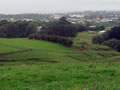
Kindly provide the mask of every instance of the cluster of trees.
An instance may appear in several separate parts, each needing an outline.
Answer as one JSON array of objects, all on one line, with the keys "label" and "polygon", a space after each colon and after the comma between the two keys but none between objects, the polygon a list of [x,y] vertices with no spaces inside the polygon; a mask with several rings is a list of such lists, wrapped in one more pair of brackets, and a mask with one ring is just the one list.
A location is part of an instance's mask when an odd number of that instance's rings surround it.
[{"label": "cluster of trees", "polygon": [[44,40],[52,42],[61,44],[66,46],[71,47],[73,43],[72,39],[66,37],[62,37],[53,35],[43,35],[35,34],[31,34],[31,36],[30,34],[28,38],[31,40]]},{"label": "cluster of trees", "polygon": [[120,51],[120,26],[116,26],[118,27],[113,27],[112,29],[101,35],[100,35],[93,37],[92,42],[96,44],[103,44],[108,46],[118,51]]},{"label": "cluster of trees", "polygon": [[65,37],[75,37],[76,36],[78,32],[86,31],[86,28],[82,25],[76,25],[72,24],[68,21],[67,20],[65,17],[62,17],[62,19],[61,17],[59,21],[49,22],[52,24],[47,25],[49,26],[44,27],[40,33],[48,35],[53,35]]},{"label": "cluster of trees", "polygon": [[31,34],[36,32],[37,28],[37,25],[33,22],[20,21],[14,22],[9,22],[5,20],[1,21],[0,22],[0,37],[5,38],[15,38],[26,37]]},{"label": "cluster of trees", "polygon": [[115,50],[119,51],[120,53],[120,40],[115,39],[111,39],[106,41],[105,40],[104,45],[106,45],[110,47]]}]

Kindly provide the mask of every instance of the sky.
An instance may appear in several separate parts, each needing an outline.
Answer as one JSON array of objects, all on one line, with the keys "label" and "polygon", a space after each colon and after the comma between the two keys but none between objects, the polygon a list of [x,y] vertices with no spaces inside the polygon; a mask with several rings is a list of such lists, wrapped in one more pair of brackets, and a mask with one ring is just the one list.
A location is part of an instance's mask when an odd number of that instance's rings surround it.
[{"label": "sky", "polygon": [[81,11],[85,11],[89,10],[93,11],[104,10],[120,10],[120,0],[0,0],[0,13],[5,14],[13,14],[30,13],[61,13],[68,12]]}]

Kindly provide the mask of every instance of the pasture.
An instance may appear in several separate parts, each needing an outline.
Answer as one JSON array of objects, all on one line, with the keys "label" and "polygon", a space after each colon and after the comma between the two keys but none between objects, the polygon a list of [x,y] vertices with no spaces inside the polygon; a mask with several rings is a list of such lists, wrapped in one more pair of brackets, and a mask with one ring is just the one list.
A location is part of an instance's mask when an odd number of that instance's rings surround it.
[{"label": "pasture", "polygon": [[9,39],[1,38],[0,41],[0,90],[119,90],[120,88],[120,77],[119,79],[120,73],[120,62],[119,64],[120,58],[120,53],[113,50],[106,46],[100,45],[95,45],[91,43],[92,37],[96,34],[90,34],[83,32],[85,33],[79,33],[75,39],[74,37],[74,43],[72,48],[69,48],[58,44],[45,41],[36,40],[20,39]]}]

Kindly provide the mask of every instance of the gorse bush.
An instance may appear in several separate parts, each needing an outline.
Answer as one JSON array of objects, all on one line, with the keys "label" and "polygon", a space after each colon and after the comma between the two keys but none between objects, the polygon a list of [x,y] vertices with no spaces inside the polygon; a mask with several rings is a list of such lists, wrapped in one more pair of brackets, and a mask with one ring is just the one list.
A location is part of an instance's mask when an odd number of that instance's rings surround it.
[{"label": "gorse bush", "polygon": [[71,47],[73,43],[72,39],[64,37],[57,36],[53,35],[54,36],[50,35],[41,35],[35,34],[31,34],[31,36],[30,34],[28,38],[31,40],[44,40],[52,42],[61,44],[66,46]]}]

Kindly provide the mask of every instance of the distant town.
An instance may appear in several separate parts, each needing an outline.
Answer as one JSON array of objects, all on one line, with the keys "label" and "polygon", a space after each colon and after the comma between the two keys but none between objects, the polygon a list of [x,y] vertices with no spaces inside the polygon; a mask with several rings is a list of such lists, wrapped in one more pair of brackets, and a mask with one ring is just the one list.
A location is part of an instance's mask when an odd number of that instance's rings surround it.
[{"label": "distant town", "polygon": [[46,14],[22,14],[12,15],[8,15],[0,14],[0,20],[4,20],[13,21],[13,22],[18,20],[27,21],[34,21],[38,20],[46,22],[48,22],[52,20],[56,20],[61,18],[62,16],[66,16],[70,22],[75,23],[83,23],[83,24],[87,22],[99,23],[103,22],[107,22],[118,21],[120,18],[120,11],[93,11],[95,12],[91,11],[86,11],[84,12],[78,12],[66,13]]}]

